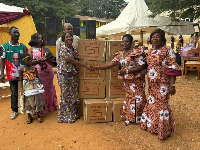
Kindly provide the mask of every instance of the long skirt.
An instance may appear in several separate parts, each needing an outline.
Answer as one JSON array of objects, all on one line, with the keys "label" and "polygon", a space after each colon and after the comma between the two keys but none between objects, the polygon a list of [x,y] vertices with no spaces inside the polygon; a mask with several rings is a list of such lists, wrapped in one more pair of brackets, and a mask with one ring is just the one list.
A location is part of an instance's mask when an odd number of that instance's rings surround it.
[{"label": "long skirt", "polygon": [[78,110],[80,101],[79,100],[78,89],[79,79],[78,81],[78,76],[76,75],[70,77],[63,74],[58,74],[58,79],[61,90],[60,101],[58,115],[58,121],[59,123],[63,122],[68,123],[72,123],[76,121],[79,117]]},{"label": "long skirt", "polygon": [[[30,96],[21,95],[20,98],[20,112],[23,113],[31,113],[29,114],[34,115],[36,113],[40,113],[44,110],[45,106],[45,102],[44,98],[43,93],[39,94],[38,94]],[[29,82],[23,80],[23,87],[25,91],[28,90],[33,89],[33,83]]]},{"label": "long skirt", "polygon": [[45,107],[45,111],[42,113],[48,113],[46,112],[58,110],[57,98],[56,93],[55,87],[53,83],[54,75],[53,69],[51,65],[47,63],[48,67],[47,68],[49,72],[47,73],[42,70],[41,69],[39,64],[34,66],[37,68],[38,74],[42,84],[43,84],[45,92],[44,91]]},{"label": "long skirt", "polygon": [[158,138],[160,139],[164,139],[168,137],[171,133],[175,131],[175,123],[174,121],[172,112],[170,108],[169,101],[170,96],[169,91],[169,83],[151,83],[150,81],[148,91],[148,101],[144,109],[141,120],[141,128],[148,130],[149,132],[158,134]]},{"label": "long skirt", "polygon": [[30,113],[32,115],[36,114],[34,113],[39,113],[44,109],[45,105],[43,94],[36,94],[38,95],[30,96],[24,96],[25,106],[26,113]]},{"label": "long skirt", "polygon": [[136,123],[140,123],[141,116],[145,105],[146,104],[145,87],[145,79],[142,79],[138,80],[124,80],[124,84],[126,93],[126,98],[124,102],[122,114],[122,119],[128,121]]}]

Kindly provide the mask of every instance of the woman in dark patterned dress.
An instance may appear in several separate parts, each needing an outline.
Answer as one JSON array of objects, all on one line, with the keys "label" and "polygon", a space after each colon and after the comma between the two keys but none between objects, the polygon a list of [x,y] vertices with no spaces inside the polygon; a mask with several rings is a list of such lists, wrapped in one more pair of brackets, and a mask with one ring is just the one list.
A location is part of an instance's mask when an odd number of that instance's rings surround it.
[{"label": "woman in dark patterned dress", "polygon": [[169,101],[170,95],[174,95],[176,91],[174,86],[175,82],[177,76],[181,75],[180,69],[181,70],[180,66],[176,63],[175,59],[175,55],[174,51],[170,47],[166,46],[165,32],[161,29],[157,29],[151,33],[150,38],[151,42],[154,46],[154,48],[150,49],[148,52],[147,62],[148,66],[147,74],[148,78],[148,101],[144,109],[141,120],[141,127],[153,133],[158,134],[158,139],[164,139],[168,137],[171,133],[175,131],[175,124],[172,112],[170,108]]},{"label": "woman in dark patterned dress", "polygon": [[96,67],[93,68],[97,69],[101,69],[99,70],[108,69],[118,65],[118,63],[121,67],[118,78],[124,81],[124,85],[126,93],[126,98],[124,102],[123,110],[122,115],[123,120],[125,120],[125,125],[129,125],[131,122],[140,123],[141,116],[143,111],[143,109],[146,103],[145,88],[145,58],[144,47],[140,47],[137,49],[131,49],[132,41],[133,43],[133,37],[129,34],[125,34],[122,39],[122,43],[124,51],[118,51],[115,55],[114,59],[108,64]]},{"label": "woman in dark patterned dress", "polygon": [[58,115],[58,121],[59,123],[63,122],[68,123],[73,123],[79,118],[78,111],[79,102],[78,89],[78,82],[79,84],[78,75],[79,73],[78,66],[89,68],[84,64],[83,64],[78,61],[78,54],[74,47],[72,47],[73,39],[73,37],[71,33],[65,32],[62,36],[62,41],[65,42],[65,45],[62,45],[59,50],[59,62],[57,72],[58,83],[59,83],[61,90],[60,101]]}]

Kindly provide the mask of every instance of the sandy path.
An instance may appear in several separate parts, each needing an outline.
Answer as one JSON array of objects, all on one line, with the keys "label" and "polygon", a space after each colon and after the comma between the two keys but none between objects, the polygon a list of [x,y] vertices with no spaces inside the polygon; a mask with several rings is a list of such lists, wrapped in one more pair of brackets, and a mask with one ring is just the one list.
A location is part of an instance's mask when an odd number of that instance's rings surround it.
[{"label": "sandy path", "polygon": [[[0,99],[0,150],[47,150],[45,149],[53,150],[62,149],[66,150],[71,149],[91,150],[96,149],[101,150],[116,150],[120,149],[127,150],[138,150],[136,149],[145,150],[167,150],[171,149],[176,150],[194,150],[200,149],[200,81],[195,79],[196,74],[194,75],[190,75],[190,78],[181,82],[180,76],[177,81],[177,94],[171,98],[171,108],[173,112],[177,127],[177,132],[173,133],[170,138],[163,141],[157,140],[157,135],[151,134],[144,130],[140,129],[139,125],[133,124],[129,126],[124,126],[123,122],[114,123],[112,122],[108,123],[86,124],[83,121],[83,117],[73,124],[57,123],[57,112],[51,112],[43,116],[44,122],[40,125],[35,119],[31,125],[26,125],[26,119],[27,115],[20,114],[14,121],[10,119],[11,112],[10,105],[10,98]],[[10,94],[9,88],[2,90],[0,88],[0,95]],[[57,95],[59,98],[59,88],[55,75],[54,81],[57,91]]]}]

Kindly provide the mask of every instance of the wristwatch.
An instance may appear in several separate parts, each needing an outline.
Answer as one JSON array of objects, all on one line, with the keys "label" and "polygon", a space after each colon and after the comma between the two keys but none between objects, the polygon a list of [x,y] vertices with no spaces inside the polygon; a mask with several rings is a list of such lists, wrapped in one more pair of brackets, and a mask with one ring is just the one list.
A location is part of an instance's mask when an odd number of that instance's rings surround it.
[{"label": "wristwatch", "polygon": [[175,86],[175,84],[170,85],[173,86]]}]

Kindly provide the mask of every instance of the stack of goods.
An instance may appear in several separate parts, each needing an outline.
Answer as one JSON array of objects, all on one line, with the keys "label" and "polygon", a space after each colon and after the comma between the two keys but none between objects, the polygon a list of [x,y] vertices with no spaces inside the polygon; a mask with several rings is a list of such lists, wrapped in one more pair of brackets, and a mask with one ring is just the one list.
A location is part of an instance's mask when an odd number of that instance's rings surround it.
[{"label": "stack of goods", "polygon": [[[120,65],[117,66],[113,68],[109,69],[106,70],[106,98],[111,100],[113,103],[113,120],[114,122],[119,121],[121,120],[122,108],[125,98],[125,93],[123,81],[118,79],[118,72],[120,68]],[[115,55],[117,51],[122,50],[123,52],[123,49],[121,45],[122,42],[120,41],[108,41],[107,45],[106,58],[106,63],[107,63],[111,62]]]},{"label": "stack of goods", "polygon": [[113,98],[115,99],[111,99],[113,104],[113,109],[112,107],[113,113],[113,121],[116,122],[121,121],[121,117],[124,105],[124,102],[125,98]]},{"label": "stack of goods", "polygon": [[106,122],[111,122],[112,120],[112,101],[104,99],[85,99],[84,102],[84,122],[87,123]]},{"label": "stack of goods", "polygon": [[[85,123],[106,122],[112,121],[112,111],[119,113],[118,115],[113,115],[118,117],[116,120],[114,117],[114,121],[120,121],[120,114],[122,108],[125,97],[125,94],[123,82],[117,78],[118,74],[118,66],[111,69],[106,70],[96,70],[91,72],[84,68],[80,68],[80,73],[79,77],[80,81],[79,96],[80,96],[81,104],[80,114],[83,114]],[[78,49],[80,61],[88,65],[97,66],[105,64],[110,62],[113,58],[113,54],[115,54],[118,50],[122,50],[121,41],[107,41],[85,40],[79,40]],[[116,98],[121,98],[118,99],[114,102]],[[119,105],[121,106],[119,109]]]},{"label": "stack of goods", "polygon": [[[120,68],[121,67],[117,66],[116,67],[109,69],[106,70],[106,98],[112,99],[113,98],[124,98],[125,96],[124,86],[123,81],[118,79],[118,72]],[[122,50],[123,50],[122,46],[121,45],[121,41],[108,41],[107,46],[106,59],[106,63],[110,63],[114,57],[117,51]]]},{"label": "stack of goods", "polygon": [[[88,100],[89,102],[91,98],[93,102],[93,104],[92,108],[96,108],[94,106],[94,102],[96,102],[96,107],[98,107],[98,104],[104,100],[105,100],[105,71],[103,70],[99,70],[101,71],[96,70],[91,72],[86,69],[81,67],[80,69],[79,80],[80,78],[79,93],[80,100],[81,102],[80,115],[83,115],[83,109],[84,105],[88,105],[86,106],[89,107],[87,101]],[[80,61],[88,65],[94,66],[98,66],[105,63],[106,41],[86,40],[79,40],[78,45],[78,50]],[[91,112],[87,114],[87,117],[90,117],[90,115],[96,116],[95,115],[96,114],[92,113],[89,109],[87,110]],[[97,117],[96,118],[98,121],[100,117],[97,112]],[[95,119],[90,119],[93,120]],[[106,121],[105,119],[104,122]]]}]

